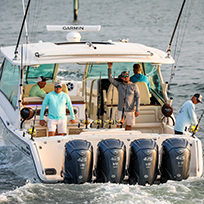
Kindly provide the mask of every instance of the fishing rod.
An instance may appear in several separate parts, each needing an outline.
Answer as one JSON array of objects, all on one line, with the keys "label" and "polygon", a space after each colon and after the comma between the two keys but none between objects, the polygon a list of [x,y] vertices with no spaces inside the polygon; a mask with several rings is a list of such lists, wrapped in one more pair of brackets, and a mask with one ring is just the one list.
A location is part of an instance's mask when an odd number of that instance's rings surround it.
[{"label": "fishing rod", "polygon": [[175,26],[173,32],[169,43],[167,48],[167,52],[166,50],[168,57],[170,55],[171,51],[171,45],[174,38],[175,33],[180,19],[181,15],[183,11],[183,10],[186,0],[183,0],[182,6],[179,13]]},{"label": "fishing rod", "polygon": [[85,128],[88,129],[88,116],[87,103],[87,80],[84,88],[85,88],[85,102],[86,100],[85,105],[86,103],[85,112]]},{"label": "fishing rod", "polygon": [[16,47],[14,53],[15,57],[14,55],[14,59],[17,59],[18,49],[19,44],[21,37],[24,25],[25,25],[27,15],[31,0],[29,0],[26,8],[23,20],[20,31],[17,42]]},{"label": "fishing rod", "polygon": [[36,118],[37,112],[37,106],[36,106],[34,114],[33,125],[31,133],[31,140],[33,140],[33,138],[35,127]]},{"label": "fishing rod", "polygon": [[125,113],[125,106],[124,108],[126,99],[127,91],[127,86],[125,90],[125,95],[123,103],[123,106],[121,118],[121,129],[123,126]]},{"label": "fishing rod", "polygon": [[193,138],[198,128],[202,118],[204,114],[204,109],[201,115],[195,128],[192,134],[192,136]]},{"label": "fishing rod", "polygon": [[[113,106],[114,90],[114,86],[112,86],[112,91],[111,104],[110,114],[109,121],[109,128],[111,128],[112,112]],[[115,77],[115,71],[113,77],[114,79]]]},{"label": "fishing rod", "polygon": [[[88,129],[88,117],[87,110],[87,106],[86,104],[85,113],[85,128]],[[87,102],[86,101],[86,103],[87,103]]]},{"label": "fishing rod", "polygon": [[104,106],[103,97],[102,92],[103,94],[102,85],[102,80],[101,76],[102,77],[100,72],[100,91],[99,89],[100,93],[99,91],[100,95],[100,105],[101,103],[100,108],[101,123],[101,128],[103,128],[104,124]]},{"label": "fishing rod", "polygon": [[100,126],[100,121],[101,107],[102,103],[101,105],[101,98],[102,98],[100,93],[101,89],[101,71],[100,73],[99,83],[98,90],[98,98],[97,96],[98,100],[97,117],[98,120],[97,123],[98,125],[97,127],[99,130]]}]

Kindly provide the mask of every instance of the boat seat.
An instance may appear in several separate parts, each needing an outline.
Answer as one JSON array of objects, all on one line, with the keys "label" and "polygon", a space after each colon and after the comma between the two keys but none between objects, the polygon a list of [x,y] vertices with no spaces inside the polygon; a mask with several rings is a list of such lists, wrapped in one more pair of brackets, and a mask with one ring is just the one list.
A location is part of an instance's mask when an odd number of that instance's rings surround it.
[{"label": "boat seat", "polygon": [[139,90],[140,94],[140,104],[145,105],[150,104],[150,99],[151,95],[149,91],[149,89],[146,83],[144,82],[137,82],[134,84],[136,84]]},{"label": "boat seat", "polygon": [[[112,84],[111,83],[108,89],[107,94],[105,90],[103,91],[104,97],[104,102],[106,105],[107,106],[112,106],[110,105],[114,106],[118,106],[118,91],[116,87]],[[113,103],[112,101],[113,98]]]},{"label": "boat seat", "polygon": [[139,116],[135,118],[136,123],[145,123],[160,122],[162,117],[161,108],[161,106],[157,105],[141,105],[140,107],[140,111],[138,112],[140,112]]},{"label": "boat seat", "polygon": [[28,105],[32,104],[33,105],[41,105],[43,101],[43,98],[39,97],[24,97],[23,100],[23,105]]},{"label": "boat seat", "polygon": [[[43,98],[39,97],[29,97],[29,93],[31,89],[35,84],[25,84],[24,87],[23,101],[23,105],[30,105],[28,104],[38,105],[42,104],[43,100]],[[54,91],[54,84],[56,83],[47,83],[45,87],[42,89],[47,93],[48,93],[52,91]],[[68,94],[67,84],[63,84],[62,89],[62,91]]]},{"label": "boat seat", "polygon": [[[24,87],[24,92],[23,96],[25,97],[29,97],[29,93],[31,89],[35,84],[25,84]],[[42,89],[47,93],[48,93],[52,91],[54,91],[54,86],[55,82],[53,83],[47,83],[45,87]],[[64,84],[62,86],[62,91],[68,94],[68,91],[67,86],[68,85]]]},{"label": "boat seat", "polygon": [[[118,105],[118,91],[116,87],[111,84],[110,85],[108,89],[107,94],[104,90],[104,96],[107,96],[105,97],[104,97],[104,101],[107,107],[111,106],[111,104],[114,106]],[[149,91],[149,89],[146,83],[144,82],[138,82],[134,83],[136,84],[139,90],[140,94],[140,104],[142,105],[146,105],[150,104],[150,99],[151,95]],[[111,103],[112,95],[113,97],[113,103]]]}]

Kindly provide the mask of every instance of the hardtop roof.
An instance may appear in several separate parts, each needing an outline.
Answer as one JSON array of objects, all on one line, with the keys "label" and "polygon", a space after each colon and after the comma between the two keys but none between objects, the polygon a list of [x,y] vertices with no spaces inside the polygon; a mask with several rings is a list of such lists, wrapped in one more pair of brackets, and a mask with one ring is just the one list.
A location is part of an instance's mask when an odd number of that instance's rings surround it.
[{"label": "hardtop roof", "polygon": [[[19,46],[17,59],[14,58],[14,54],[15,46],[1,47],[0,50],[2,53],[12,64],[19,65],[23,62],[23,66],[40,64],[71,63],[95,63],[118,62],[144,62],[163,64],[173,64],[174,60],[172,57],[167,55],[167,53],[155,48],[136,43],[118,42],[113,42],[110,41],[106,42],[95,42],[61,43],[43,42],[28,44],[23,44],[23,47]],[[21,50],[23,50],[23,60],[21,63]]]}]

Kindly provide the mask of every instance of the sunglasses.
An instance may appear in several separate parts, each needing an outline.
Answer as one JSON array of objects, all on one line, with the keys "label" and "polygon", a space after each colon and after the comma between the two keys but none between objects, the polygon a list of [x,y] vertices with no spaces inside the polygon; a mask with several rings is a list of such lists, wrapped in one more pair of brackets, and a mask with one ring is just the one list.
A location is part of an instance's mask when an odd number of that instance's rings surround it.
[{"label": "sunglasses", "polygon": [[63,88],[60,86],[55,86],[55,88]]},{"label": "sunglasses", "polygon": [[125,75],[125,76],[122,77],[125,78],[129,77],[129,75]]}]

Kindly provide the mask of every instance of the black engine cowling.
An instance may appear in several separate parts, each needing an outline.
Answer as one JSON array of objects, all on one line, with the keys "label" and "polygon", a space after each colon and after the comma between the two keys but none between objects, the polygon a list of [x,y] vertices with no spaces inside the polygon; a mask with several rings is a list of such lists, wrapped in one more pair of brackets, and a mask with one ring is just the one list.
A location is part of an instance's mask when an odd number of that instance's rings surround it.
[{"label": "black engine cowling", "polygon": [[93,158],[93,148],[90,142],[89,142],[85,140],[72,140],[74,141],[69,141],[65,146],[65,151],[64,172],[64,182],[67,183],[82,184],[80,183],[90,182],[92,178]]},{"label": "black engine cowling", "polygon": [[130,147],[130,159],[128,171],[129,175],[129,183],[131,184],[135,184],[138,182],[139,185],[144,185],[147,183],[151,185],[152,184],[153,184],[157,176],[158,170],[158,146],[154,140],[150,139],[138,139],[131,142]]},{"label": "black engine cowling", "polygon": [[165,140],[162,144],[163,151],[162,156],[162,160],[160,169],[161,173],[161,182],[165,182],[170,179],[171,180],[181,181],[183,179],[187,179],[189,176],[189,172],[190,160],[191,154],[190,145],[186,139],[182,138],[172,138]]},{"label": "black engine cowling", "polygon": [[97,166],[96,171],[96,181],[99,182],[107,182],[118,183],[122,182],[123,179],[125,175],[126,154],[126,148],[123,142],[119,140],[113,139],[107,139],[100,142],[99,141],[98,148]]}]

